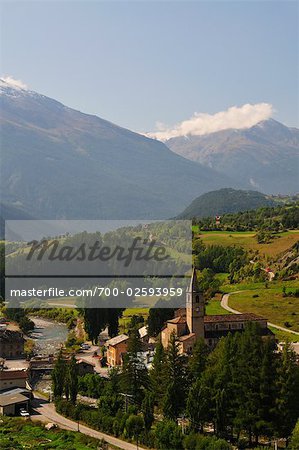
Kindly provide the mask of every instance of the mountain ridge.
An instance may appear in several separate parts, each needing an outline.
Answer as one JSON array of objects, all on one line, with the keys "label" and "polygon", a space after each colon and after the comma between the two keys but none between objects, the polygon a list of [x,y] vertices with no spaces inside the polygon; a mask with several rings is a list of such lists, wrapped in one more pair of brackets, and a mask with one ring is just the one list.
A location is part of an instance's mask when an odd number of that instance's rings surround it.
[{"label": "mountain ridge", "polygon": [[268,119],[246,129],[229,129],[200,136],[177,137],[166,141],[166,145],[175,152],[191,160],[198,162],[219,172],[244,182],[261,191],[270,194],[289,194],[296,193],[298,189],[299,141],[299,130],[295,128],[289,128],[273,119]]},{"label": "mountain ridge", "polygon": [[1,91],[2,164],[2,177],[3,203],[12,206],[16,204],[24,211],[38,219],[157,219],[171,217],[180,212],[192,199],[196,195],[215,188],[240,184],[226,176],[177,155],[162,143],[113,124],[97,116],[85,114],[67,107],[53,99],[31,91],[2,86]]}]

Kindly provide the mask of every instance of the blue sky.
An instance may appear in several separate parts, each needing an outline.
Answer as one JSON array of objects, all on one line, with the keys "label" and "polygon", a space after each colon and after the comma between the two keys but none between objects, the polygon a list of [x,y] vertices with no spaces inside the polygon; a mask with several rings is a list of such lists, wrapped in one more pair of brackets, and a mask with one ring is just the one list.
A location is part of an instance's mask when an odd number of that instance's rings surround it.
[{"label": "blue sky", "polygon": [[290,126],[299,126],[298,103],[298,3],[285,1],[243,2],[210,1],[120,2],[85,1],[47,2],[2,2],[1,73],[20,79],[32,89],[56,99],[71,107],[94,114],[136,131],[153,131],[157,121],[172,125],[190,118],[194,112],[213,114],[231,107],[264,102],[273,105],[275,118]]}]

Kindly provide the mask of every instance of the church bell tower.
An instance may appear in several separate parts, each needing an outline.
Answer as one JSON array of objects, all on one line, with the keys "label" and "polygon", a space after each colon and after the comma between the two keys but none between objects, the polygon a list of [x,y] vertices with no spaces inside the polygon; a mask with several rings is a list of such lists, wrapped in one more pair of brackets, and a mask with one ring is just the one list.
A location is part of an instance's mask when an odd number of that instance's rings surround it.
[{"label": "church bell tower", "polygon": [[195,268],[193,268],[192,276],[190,282],[186,295],[186,313],[187,325],[189,329],[189,333],[195,333],[197,339],[200,337],[204,338],[204,325],[205,307],[205,303],[203,294],[199,287]]}]

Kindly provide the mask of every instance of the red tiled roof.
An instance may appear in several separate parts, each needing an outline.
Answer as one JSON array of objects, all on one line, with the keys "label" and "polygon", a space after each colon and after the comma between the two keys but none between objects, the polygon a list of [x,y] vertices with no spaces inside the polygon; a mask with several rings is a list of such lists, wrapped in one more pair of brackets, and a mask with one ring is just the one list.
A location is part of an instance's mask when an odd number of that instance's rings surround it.
[{"label": "red tiled roof", "polygon": [[245,322],[266,320],[268,320],[263,317],[257,315],[253,313],[246,313],[242,314],[236,314],[214,315],[210,315],[204,316],[204,323],[225,322]]},{"label": "red tiled roof", "polygon": [[0,373],[0,380],[20,379],[26,379],[28,378],[28,374],[27,371],[21,370],[1,370]]}]

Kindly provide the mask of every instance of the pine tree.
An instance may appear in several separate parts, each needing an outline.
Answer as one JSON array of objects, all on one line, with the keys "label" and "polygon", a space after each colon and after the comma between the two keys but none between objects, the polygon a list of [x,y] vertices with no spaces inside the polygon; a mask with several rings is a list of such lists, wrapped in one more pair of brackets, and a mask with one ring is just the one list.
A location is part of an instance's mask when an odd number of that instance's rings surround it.
[{"label": "pine tree", "polygon": [[185,357],[179,354],[179,349],[176,336],[173,332],[170,337],[169,346],[167,350],[166,377],[166,392],[163,401],[163,412],[165,416],[170,419],[176,420],[182,410],[183,410],[185,402],[186,381],[186,364]]},{"label": "pine tree", "polygon": [[277,421],[276,422],[276,427],[279,436],[288,439],[294,427],[299,416],[299,368],[296,362],[296,356],[288,341],[285,345],[280,358],[278,369],[277,385],[276,412]]},{"label": "pine tree", "polygon": [[65,381],[66,373],[66,364],[64,358],[63,360],[62,350],[60,350],[57,360],[55,363],[52,374],[52,386],[54,398],[62,397],[64,390]]},{"label": "pine tree", "polygon": [[155,404],[158,408],[162,408],[162,401],[165,393],[166,383],[166,357],[165,352],[163,346],[161,342],[159,342],[156,347],[152,365],[150,372],[150,385],[151,389],[154,394],[154,400]]},{"label": "pine tree", "polygon": [[75,404],[76,402],[78,391],[78,372],[76,360],[75,356],[73,355],[69,364],[68,369],[68,375],[67,380],[69,387],[70,398],[71,402]]},{"label": "pine tree", "polygon": [[145,428],[147,432],[151,429],[151,427],[154,421],[154,395],[150,391],[146,391],[146,393],[142,403],[142,411],[144,420]]},{"label": "pine tree", "polygon": [[204,423],[213,420],[210,413],[211,399],[211,391],[208,386],[204,377],[202,378],[198,378],[192,385],[189,391],[186,408],[187,414],[190,419],[191,428],[195,431],[203,431]]},{"label": "pine tree", "polygon": [[126,354],[124,358],[124,362],[122,376],[122,385],[124,390],[127,394],[131,395],[135,403],[140,405],[142,401],[144,394],[144,389],[148,384],[148,375],[147,370],[144,364],[141,360],[140,355],[141,350],[142,352],[142,343],[139,336],[138,330],[132,330],[128,342],[128,349]]},{"label": "pine tree", "polygon": [[199,338],[196,342],[191,356],[189,362],[189,369],[191,377],[191,379],[195,381],[196,380],[201,377],[203,373],[206,366],[208,354],[208,348],[203,338]]}]

